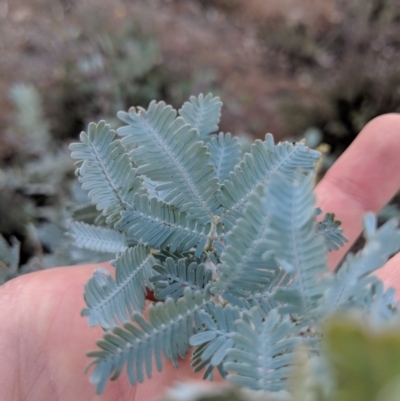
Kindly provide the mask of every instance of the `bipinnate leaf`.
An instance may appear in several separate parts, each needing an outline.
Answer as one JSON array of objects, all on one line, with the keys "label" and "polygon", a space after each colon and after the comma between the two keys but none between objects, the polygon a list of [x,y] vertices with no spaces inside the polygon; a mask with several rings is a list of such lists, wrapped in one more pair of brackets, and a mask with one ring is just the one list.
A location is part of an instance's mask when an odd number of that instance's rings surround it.
[{"label": "bipinnate leaf", "polygon": [[97,226],[77,221],[71,221],[69,227],[69,234],[73,237],[75,246],[99,252],[118,253],[123,252],[127,247],[126,239],[123,234],[116,230]]},{"label": "bipinnate leaf", "polygon": [[320,153],[316,151],[309,149],[301,143],[293,144],[286,142],[275,144],[271,134],[267,134],[264,141],[256,140],[251,147],[251,153],[247,153],[239,165],[235,167],[234,171],[230,173],[229,179],[224,182],[221,189],[222,193],[218,197],[225,210],[221,215],[222,221],[229,230],[236,224],[237,218],[241,217],[244,208],[251,194],[255,193],[256,189],[260,184],[267,185],[269,180],[277,173],[280,173],[289,179],[296,175],[299,168],[306,172],[312,172],[315,168],[315,162],[320,158]]},{"label": "bipinnate leaf", "polygon": [[252,311],[251,320],[247,321],[242,319],[236,322],[237,332],[232,335],[235,347],[228,351],[227,361],[222,366],[228,373],[227,379],[234,384],[247,387],[254,390],[271,391],[279,391],[285,388],[285,383],[291,373],[294,347],[300,343],[300,338],[295,337],[296,328],[289,318],[280,316],[276,310],[270,312],[267,319],[263,320],[256,307]]},{"label": "bipinnate leaf", "polygon": [[[317,306],[317,302],[325,290],[325,283],[320,278],[327,270],[326,255],[327,251],[323,237],[315,234],[315,197],[313,193],[313,178],[311,174],[305,175],[299,170],[292,179],[276,175],[271,181],[268,187],[267,201],[270,214],[270,231],[268,235],[273,254],[278,264],[289,273],[293,275],[292,282],[286,287],[279,287],[275,289],[274,299],[283,303],[281,308],[282,313],[298,313],[307,317],[309,312]],[[267,258],[271,257],[270,253],[266,253]]]},{"label": "bipinnate leaf", "polygon": [[119,140],[115,138],[116,134],[103,120],[98,124],[90,123],[88,129],[88,133],[82,132],[80,136],[81,143],[74,143],[70,145],[71,153],[71,157],[78,160],[77,165],[76,173],[83,189],[89,191],[88,195],[92,202],[96,205],[97,209],[102,211],[109,223],[115,223],[119,218],[120,212],[131,208],[133,194],[139,190],[141,181],[131,163],[129,157],[125,148]]},{"label": "bipinnate leaf", "polygon": [[203,263],[198,264],[197,262],[188,260],[187,258],[182,258],[177,261],[170,257],[165,260],[164,264],[154,264],[152,267],[154,271],[154,275],[150,280],[154,286],[155,297],[159,300],[163,302],[168,296],[176,300],[182,296],[186,288],[190,288],[192,291],[203,290],[208,283],[212,280],[212,270],[205,268]]},{"label": "bipinnate leaf", "polygon": [[370,281],[364,291],[361,292],[355,296],[349,306],[361,308],[363,304],[363,309],[368,313],[371,321],[378,322],[383,325],[391,318],[398,313],[398,301],[396,292],[394,288],[385,286],[381,280],[376,276],[370,276]]},{"label": "bipinnate leaf", "polygon": [[223,377],[227,374],[222,368],[222,364],[227,354],[228,350],[234,347],[234,343],[232,336],[236,330],[234,322],[240,318],[240,313],[239,309],[228,304],[224,307],[217,305],[209,304],[205,311],[200,312],[200,318],[204,326],[204,330],[197,333],[190,338],[190,345],[196,346],[192,356],[192,365],[196,373],[204,369],[203,379],[213,379],[213,371],[216,366]]},{"label": "bipinnate leaf", "polygon": [[274,299],[276,289],[280,287],[282,288],[286,288],[292,280],[292,275],[286,271],[281,267],[280,267],[273,271],[273,276],[267,284],[262,286],[259,290],[241,298],[233,298],[231,302],[241,308],[250,310],[254,307],[258,307],[260,315],[266,318],[271,310],[280,307],[282,304]]},{"label": "bipinnate leaf", "polygon": [[316,229],[316,235],[322,235],[325,241],[325,243],[329,251],[337,250],[347,242],[346,237],[342,234],[343,230],[340,226],[341,222],[335,219],[335,215],[332,213],[326,213],[322,221],[318,222]]},{"label": "bipinnate leaf", "polygon": [[239,164],[241,155],[241,149],[239,141],[236,137],[232,137],[230,133],[225,134],[221,132],[218,136],[212,136],[209,142],[207,142],[207,146],[211,154],[211,161],[214,166],[215,172],[221,184],[227,179],[229,179],[229,174],[234,170],[235,166]]},{"label": "bipinnate leaf", "polygon": [[243,213],[243,217],[238,219],[235,226],[227,235],[226,240],[228,244],[224,249],[221,255],[221,263],[218,267],[218,278],[212,290],[215,293],[219,294],[229,302],[236,304],[240,303],[240,298],[245,298],[254,293],[259,292],[261,288],[272,280],[278,267],[277,263],[273,259],[263,260],[262,256],[269,248],[267,240],[267,233],[269,226],[268,215],[269,211],[266,204],[265,197],[265,188],[261,185],[255,193],[250,196],[246,207]]},{"label": "bipinnate leaf", "polygon": [[128,113],[119,112],[118,117],[127,125],[118,129],[118,133],[123,136],[123,143],[129,144],[134,143],[138,146],[131,151],[131,156],[138,168],[138,174],[142,174],[154,181],[160,183],[155,189],[159,191],[168,191],[162,200],[173,205],[180,211],[186,213],[203,224],[211,221],[213,215],[219,212],[220,205],[216,197],[219,192],[218,180],[210,160],[210,155],[204,143],[199,141],[198,132],[189,125],[180,117],[176,118],[176,111],[162,102],[151,102],[148,110],[131,108]]},{"label": "bipinnate leaf", "polygon": [[132,316],[132,321],[124,324],[123,327],[116,327],[101,340],[97,342],[99,349],[88,353],[88,356],[94,358],[93,362],[96,366],[91,377],[91,382],[96,384],[98,394],[102,393],[108,378],[117,379],[126,364],[129,381],[132,385],[143,382],[146,378],[151,378],[154,363],[157,370],[161,372],[163,365],[163,357],[178,367],[178,357],[184,357],[189,348],[189,339],[195,330],[194,321],[209,301],[206,300],[201,292],[192,292],[188,287],[184,292],[183,297],[175,301],[171,298],[150,307],[148,311],[149,321],[145,320],[141,314],[135,312]]},{"label": "bipinnate leaf", "polygon": [[133,311],[142,311],[145,305],[145,297],[146,287],[151,288],[150,278],[152,274],[151,265],[153,261],[149,248],[139,244],[133,248],[129,248],[112,262],[115,266],[115,281],[106,269],[99,269],[95,271],[93,276],[85,286],[84,298],[87,306],[82,312],[82,316],[88,316],[89,320],[89,325],[99,325],[107,329],[117,326],[121,323],[128,322]]},{"label": "bipinnate leaf", "polygon": [[319,313],[322,315],[328,315],[340,309],[345,308],[365,305],[365,298],[368,294],[369,288],[377,279],[369,275],[384,265],[390,256],[399,251],[400,247],[400,230],[397,228],[398,224],[396,220],[390,220],[377,230],[376,215],[370,213],[365,216],[364,220],[365,234],[367,242],[363,249],[356,254],[348,254],[338,271],[332,279],[333,281],[330,287],[325,293],[319,307]]},{"label": "bipinnate leaf", "polygon": [[[147,110],[139,107],[117,114],[125,125],[118,129],[121,141],[105,122],[89,125],[88,133],[81,133],[81,144],[71,144],[72,157],[78,160],[76,174],[97,210],[85,207],[73,214],[80,221],[72,223],[71,230],[77,244],[93,250],[115,252],[115,279],[107,269],[97,269],[85,287],[86,308],[82,312],[92,325],[99,325],[106,331],[96,350],[89,353],[95,367],[91,379],[100,395],[108,379],[115,380],[126,366],[129,382],[134,385],[152,377],[153,365],[161,372],[165,359],[178,367],[178,358],[186,355],[191,345],[195,347],[192,357],[194,370],[203,372],[203,378],[212,379],[216,371],[233,383],[256,391],[258,395],[270,397],[272,391],[289,397],[290,382],[295,383],[293,369],[298,362],[293,353],[300,343],[303,347],[303,367],[318,359],[318,386],[302,385],[297,398],[324,401],[376,401],[395,399],[400,373],[395,336],[377,333],[376,329],[390,318],[399,318],[395,290],[386,286],[372,274],[400,249],[400,231],[396,221],[389,221],[378,229],[375,215],[367,214],[364,220],[365,249],[347,257],[337,273],[329,274],[327,266],[327,252],[341,247],[346,241],[339,223],[329,212],[319,221],[313,192],[315,165],[321,154],[307,148],[303,142],[275,144],[272,136],[267,134],[264,141],[257,140],[246,151],[237,138],[217,132],[222,102],[216,97],[199,95],[183,105],[179,112],[162,102],[151,102]],[[331,314],[354,308],[375,328],[375,333],[363,331],[350,322],[324,324]],[[158,300],[144,313],[148,288]],[[300,374],[296,379],[308,381],[310,374]]]},{"label": "bipinnate leaf", "polygon": [[135,194],[133,201],[133,209],[122,212],[120,221],[116,224],[116,228],[125,232],[128,236],[132,236],[151,247],[159,249],[163,249],[169,246],[172,253],[176,251],[181,252],[187,251],[195,245],[197,248],[197,254],[201,254],[206,242],[207,233],[205,231],[207,227],[198,223],[194,220],[187,218],[187,214],[180,211],[174,207],[154,197],[150,199],[147,195]]},{"label": "bipinnate leaf", "polygon": [[191,96],[189,101],[185,103],[179,111],[179,114],[187,124],[198,131],[199,135],[199,140],[208,141],[211,137],[208,135],[218,130],[218,125],[220,120],[222,103],[218,97],[214,97],[210,94],[206,95],[201,94],[196,98],[195,96]]}]

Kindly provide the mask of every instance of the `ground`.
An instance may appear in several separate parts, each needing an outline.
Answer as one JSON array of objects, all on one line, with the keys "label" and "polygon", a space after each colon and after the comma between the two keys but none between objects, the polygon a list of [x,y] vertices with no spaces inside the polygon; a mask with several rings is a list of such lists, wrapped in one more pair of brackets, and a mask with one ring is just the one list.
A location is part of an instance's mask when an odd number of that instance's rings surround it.
[{"label": "ground", "polygon": [[[22,82],[34,84],[45,97],[68,73],[69,66],[94,50],[90,48],[97,36],[118,31],[123,23],[140,24],[155,37],[160,47],[162,67],[172,75],[174,83],[181,79],[181,85],[186,84],[185,93],[197,93],[210,90],[220,94],[225,104],[221,129],[235,133],[246,132],[261,137],[267,132],[272,132],[279,138],[297,133],[286,121],[280,107],[286,99],[301,98],[304,103],[317,101],[315,95],[308,90],[313,79],[308,73],[300,70],[290,73],[287,59],[283,58],[279,50],[265,37],[273,35],[272,29],[275,23],[293,25],[301,22],[315,31],[328,29],[341,18],[337,8],[333,1],[319,2],[315,0],[285,1],[227,0],[223,1],[111,1],[87,0],[79,2],[72,0],[55,1],[43,0],[3,0],[0,4],[0,102],[2,110],[0,118],[0,130],[6,130],[12,106],[7,95],[11,83]],[[74,91],[73,85],[81,85],[79,78],[68,90]],[[321,63],[330,63],[321,56]]]}]

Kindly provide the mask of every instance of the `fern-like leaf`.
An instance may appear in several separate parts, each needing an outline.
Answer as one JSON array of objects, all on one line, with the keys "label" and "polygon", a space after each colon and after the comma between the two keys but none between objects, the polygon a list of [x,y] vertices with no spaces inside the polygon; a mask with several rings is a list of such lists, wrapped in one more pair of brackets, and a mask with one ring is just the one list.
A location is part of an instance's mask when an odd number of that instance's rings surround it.
[{"label": "fern-like leaf", "polygon": [[220,217],[229,230],[235,223],[237,218],[240,217],[250,195],[256,191],[257,186],[261,184],[266,185],[271,178],[278,172],[282,173],[288,178],[293,177],[300,167],[304,171],[313,171],[315,168],[315,163],[320,156],[319,152],[309,149],[301,143],[294,145],[286,141],[275,146],[272,135],[267,134],[265,141],[256,140],[251,149],[251,153],[247,153],[242,161],[230,175],[230,179],[225,181],[221,189],[222,193],[219,197],[221,203],[226,210]]},{"label": "fern-like leaf", "polygon": [[234,170],[235,166],[239,164],[241,156],[241,149],[239,141],[236,137],[232,137],[230,133],[224,134],[222,132],[217,136],[213,136],[207,144],[209,150],[211,154],[211,161],[215,169],[216,175],[219,179],[220,183],[222,183],[227,179],[229,179],[230,172]]},{"label": "fern-like leaf", "polygon": [[398,313],[398,302],[395,289],[392,287],[385,289],[381,280],[377,277],[373,277],[374,281],[369,286],[367,296],[362,299],[358,299],[355,297],[354,302],[355,306],[359,308],[362,304],[367,312],[368,311],[371,320],[374,320],[380,323],[387,321],[390,318],[396,313]]},{"label": "fern-like leaf", "polygon": [[203,379],[213,379],[213,371],[216,366],[223,377],[227,373],[223,371],[222,364],[227,354],[228,350],[234,346],[234,342],[232,338],[233,333],[236,332],[235,321],[240,318],[240,314],[239,309],[228,304],[224,308],[220,305],[215,305],[211,304],[206,308],[207,312],[203,311],[199,314],[205,330],[193,335],[190,339],[190,345],[196,346],[192,356],[192,365],[196,373],[205,368]]},{"label": "fern-like leaf", "polygon": [[130,320],[130,316],[134,310],[138,311],[142,311],[145,305],[145,295],[146,287],[151,287],[150,278],[152,274],[151,266],[153,258],[150,253],[148,248],[140,244],[133,248],[129,248],[114,261],[112,262],[115,266],[116,270],[116,276],[115,281],[106,269],[97,269],[93,276],[85,286],[84,296],[87,306],[82,312],[82,316],[89,316],[89,325],[100,325],[104,328],[109,328],[117,326],[121,322],[126,322]]},{"label": "fern-like leaf", "polygon": [[132,316],[132,322],[127,323],[122,327],[113,328],[112,333],[105,335],[103,339],[97,343],[99,350],[87,353],[89,357],[93,357],[96,367],[91,377],[91,381],[96,384],[98,394],[103,392],[107,379],[116,379],[120,374],[125,364],[127,365],[128,378],[132,385],[143,382],[146,376],[151,379],[154,358],[157,371],[162,371],[162,355],[167,360],[171,360],[175,366],[178,366],[178,357],[184,357],[189,348],[189,339],[194,332],[195,327],[194,322],[198,318],[198,314],[208,303],[201,292],[193,292],[188,288],[184,291],[184,296],[175,302],[171,297],[164,302],[155,304],[149,308],[149,321],[145,320],[138,312]]},{"label": "fern-like leaf", "polygon": [[102,210],[109,223],[113,223],[118,220],[121,211],[129,209],[132,203],[133,194],[139,189],[141,180],[136,176],[136,172],[131,163],[129,157],[125,148],[120,141],[115,139],[116,134],[103,120],[98,124],[90,123],[88,129],[88,133],[82,132],[80,136],[81,143],[74,143],[69,146],[72,151],[71,157],[79,160],[76,174],[84,190],[89,190],[88,196],[96,206],[98,210]]},{"label": "fern-like leaf", "polygon": [[323,237],[315,234],[315,214],[313,188],[313,176],[310,174],[306,176],[298,171],[293,180],[275,176],[268,187],[267,201],[270,212],[270,245],[274,250],[275,259],[285,270],[294,275],[292,284],[285,288],[279,287],[276,291],[276,299],[289,304],[281,310],[288,313],[298,313],[306,316],[316,306],[316,302],[324,290],[320,276],[327,271],[326,256],[326,249]]},{"label": "fern-like leaf", "polygon": [[329,251],[337,250],[347,242],[346,237],[342,234],[343,230],[340,226],[341,222],[335,219],[335,215],[332,213],[326,213],[322,221],[320,221],[317,225],[316,233],[323,236],[326,245]]},{"label": "fern-like leaf", "polygon": [[279,303],[274,298],[274,290],[279,287],[286,288],[290,283],[292,279],[292,274],[286,272],[283,268],[279,268],[274,271],[274,276],[269,283],[265,285],[257,292],[253,292],[249,295],[245,297],[241,298],[234,298],[234,304],[242,308],[250,310],[252,308],[257,307],[263,318],[266,318],[271,310],[279,307]]},{"label": "fern-like leaf", "polygon": [[171,252],[183,252],[188,250],[194,246],[197,246],[198,253],[201,253],[206,243],[205,227],[192,220],[188,220],[185,213],[180,213],[177,209],[172,206],[154,198],[149,199],[147,195],[143,195],[135,194],[133,202],[133,209],[122,213],[121,220],[117,223],[116,228],[125,232],[128,236],[132,236],[153,248],[162,249],[168,246],[171,246]]},{"label": "fern-like leaf", "polygon": [[357,298],[364,297],[368,288],[376,279],[369,275],[384,265],[388,258],[399,250],[400,246],[400,230],[398,229],[396,220],[390,220],[377,230],[376,227],[376,217],[371,212],[364,217],[364,234],[367,240],[365,247],[355,255],[349,254],[333,279],[333,283],[325,293],[323,299],[319,308],[320,314],[328,314],[343,308],[354,305]]},{"label": "fern-like leaf", "polygon": [[195,96],[191,96],[189,101],[184,103],[178,114],[183,118],[185,122],[198,131],[200,140],[205,141],[210,139],[209,133],[210,134],[218,130],[218,125],[220,120],[222,103],[218,97],[214,97],[210,94],[206,95],[201,94],[196,98]]},{"label": "fern-like leaf", "polygon": [[252,312],[251,321],[239,320],[236,324],[237,332],[232,335],[236,347],[228,351],[228,361],[223,364],[225,370],[232,373],[228,374],[227,379],[236,385],[248,387],[254,390],[271,391],[279,391],[285,389],[287,380],[291,373],[291,367],[293,360],[293,351],[296,345],[299,344],[299,338],[290,335],[296,333],[296,328],[288,317],[283,318],[274,310],[269,314],[267,319],[263,321],[262,317],[259,313],[257,307]]},{"label": "fern-like leaf", "polygon": [[227,236],[227,245],[221,255],[221,263],[218,267],[219,278],[212,290],[215,293],[221,294],[227,301],[237,305],[237,298],[242,298],[247,297],[252,293],[257,292],[274,277],[274,272],[278,267],[274,259],[263,260],[262,256],[269,248],[267,240],[267,235],[269,222],[267,218],[269,211],[265,204],[265,188],[260,186],[254,194],[250,197],[242,218],[238,219],[234,228]]},{"label": "fern-like leaf", "polygon": [[212,270],[204,268],[204,264],[198,264],[195,262],[190,262],[187,258],[179,259],[176,263],[173,258],[167,258],[163,265],[159,264],[153,265],[153,269],[159,274],[154,276],[149,280],[154,284],[155,296],[160,301],[164,300],[168,297],[172,297],[175,301],[183,295],[185,288],[189,287],[192,291],[201,290],[212,280]]},{"label": "fern-like leaf", "polygon": [[70,234],[74,240],[74,245],[80,248],[84,248],[95,251],[100,252],[119,253],[124,251],[127,247],[125,235],[115,230],[96,226],[77,221],[76,222],[72,221],[69,227]]},{"label": "fern-like leaf", "polygon": [[183,118],[176,118],[176,111],[162,102],[158,103],[152,102],[147,111],[142,109],[130,109],[129,113],[121,112],[117,116],[128,125],[118,129],[118,133],[123,136],[123,143],[137,143],[137,147],[131,151],[131,156],[138,168],[138,173],[145,175],[155,182],[162,182],[155,189],[159,191],[169,191],[163,201],[172,204],[182,212],[187,212],[192,219],[197,219],[203,223],[211,221],[212,216],[218,213],[220,206],[216,196],[219,192],[219,186],[207,148],[203,143],[198,141],[198,133],[184,122]]}]

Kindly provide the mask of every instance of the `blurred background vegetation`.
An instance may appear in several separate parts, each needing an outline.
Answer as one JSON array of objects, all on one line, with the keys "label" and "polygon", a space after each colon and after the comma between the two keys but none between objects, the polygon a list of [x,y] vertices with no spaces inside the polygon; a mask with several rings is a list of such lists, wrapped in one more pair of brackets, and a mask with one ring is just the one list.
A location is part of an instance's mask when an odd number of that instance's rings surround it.
[{"label": "blurred background vegetation", "polygon": [[[101,258],[73,248],[65,234],[68,216],[77,205],[85,203],[85,196],[75,184],[73,165],[67,147],[91,121],[105,119],[117,127],[116,112],[134,105],[146,107],[151,99],[164,100],[178,108],[190,95],[211,92],[220,96],[225,103],[220,130],[260,138],[271,131],[277,139],[310,137],[316,146],[323,142],[328,145],[327,165],[339,156],[368,121],[382,113],[400,111],[400,6],[398,0],[146,0],[1,0],[0,5],[0,177],[0,283],[22,272]],[[398,211],[393,207],[386,213],[394,215]]]},{"label": "blurred background vegetation", "polygon": [[292,397],[284,392],[262,394],[241,389],[228,385],[209,388],[195,382],[178,384],[158,401],[317,401],[399,401],[400,387],[400,328],[398,319],[382,325],[377,322],[369,321],[353,311],[353,313],[345,315],[338,315],[326,322],[324,330],[325,334],[322,342],[323,356],[310,358],[305,349],[298,349],[295,360],[293,373],[289,381]]}]

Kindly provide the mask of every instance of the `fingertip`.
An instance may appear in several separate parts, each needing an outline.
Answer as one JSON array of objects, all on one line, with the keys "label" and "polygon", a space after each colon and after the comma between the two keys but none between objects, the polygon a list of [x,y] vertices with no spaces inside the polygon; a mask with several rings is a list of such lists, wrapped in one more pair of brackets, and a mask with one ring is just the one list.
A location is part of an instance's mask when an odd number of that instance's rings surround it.
[{"label": "fingertip", "polygon": [[396,193],[400,187],[400,114],[390,113],[375,118],[368,123],[346,151],[341,156],[327,173],[316,189],[318,204],[324,211],[335,213],[336,217],[343,222],[344,234],[349,240],[345,247],[330,256],[330,263],[332,268],[337,264],[361,232],[362,226],[362,217],[369,211],[377,213]]},{"label": "fingertip", "polygon": [[362,131],[361,130],[360,136],[372,133],[375,134],[377,130],[385,129],[385,131],[389,130],[394,132],[400,134],[400,113],[387,113],[376,117],[366,124]]}]

